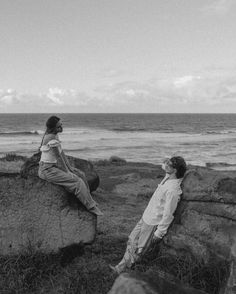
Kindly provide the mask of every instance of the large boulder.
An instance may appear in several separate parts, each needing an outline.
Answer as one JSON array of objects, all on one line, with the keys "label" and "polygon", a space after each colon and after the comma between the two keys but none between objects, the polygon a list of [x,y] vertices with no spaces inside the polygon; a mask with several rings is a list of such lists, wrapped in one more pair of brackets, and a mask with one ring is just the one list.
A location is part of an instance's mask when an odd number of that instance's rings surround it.
[{"label": "large boulder", "polygon": [[133,275],[125,273],[120,275],[116,280],[112,288],[107,294],[165,294],[163,293],[170,294],[206,294],[205,292],[184,286],[185,285],[178,284],[165,278],[160,276],[156,272],[155,280],[150,282],[147,278],[143,275],[137,277]]},{"label": "large boulder", "polygon": [[189,171],[183,182],[183,193],[182,200],[176,212],[175,220],[164,239],[161,249],[171,255],[183,256],[190,255],[196,259],[210,266],[213,260],[216,266],[224,261],[230,266],[224,271],[229,273],[225,288],[221,293],[235,293],[236,287],[236,172],[228,172],[216,171],[205,168],[196,168]]},{"label": "large boulder", "polygon": [[109,294],[159,294],[155,290],[150,284],[145,281],[144,281],[139,278],[133,277],[130,275],[125,273],[125,274],[120,275],[115,281],[111,289],[108,293]]},{"label": "large boulder", "polygon": [[52,252],[57,252],[60,248],[64,248],[73,244],[79,244],[80,242],[89,243],[93,242],[96,232],[96,216],[87,211],[77,199],[74,195],[68,193],[61,187],[53,185],[34,176],[29,176],[25,179],[16,174],[1,173],[0,178],[0,255],[11,255],[36,251],[47,253]]},{"label": "large boulder", "polygon": [[[91,192],[95,191],[98,187],[100,182],[99,177],[92,164],[92,163],[86,160],[70,156],[67,156],[68,159],[71,165],[72,166],[77,168],[81,170],[85,173],[86,178],[90,188],[90,192]],[[38,168],[41,155],[41,152],[37,152],[39,153],[35,153],[32,157],[26,159],[25,163],[22,165],[21,172],[20,172],[22,177],[27,178],[29,175],[36,176],[38,175]]]}]

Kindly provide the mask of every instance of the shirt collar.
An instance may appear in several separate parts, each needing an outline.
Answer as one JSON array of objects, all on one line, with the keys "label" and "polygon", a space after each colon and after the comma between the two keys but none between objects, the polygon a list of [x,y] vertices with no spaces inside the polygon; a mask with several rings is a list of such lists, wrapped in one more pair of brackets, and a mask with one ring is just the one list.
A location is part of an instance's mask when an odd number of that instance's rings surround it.
[{"label": "shirt collar", "polygon": [[165,184],[166,182],[169,183],[181,184],[181,183],[183,179],[183,178],[176,179],[178,178],[174,179],[169,179],[170,175],[166,174],[162,181],[161,180],[161,184]]}]

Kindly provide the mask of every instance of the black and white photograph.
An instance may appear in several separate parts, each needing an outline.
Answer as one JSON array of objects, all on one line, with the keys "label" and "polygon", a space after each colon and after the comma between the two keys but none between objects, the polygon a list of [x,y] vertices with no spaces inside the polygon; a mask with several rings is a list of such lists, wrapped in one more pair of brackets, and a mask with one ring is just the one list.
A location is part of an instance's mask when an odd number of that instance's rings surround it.
[{"label": "black and white photograph", "polygon": [[0,294],[236,294],[236,0],[0,0]]}]

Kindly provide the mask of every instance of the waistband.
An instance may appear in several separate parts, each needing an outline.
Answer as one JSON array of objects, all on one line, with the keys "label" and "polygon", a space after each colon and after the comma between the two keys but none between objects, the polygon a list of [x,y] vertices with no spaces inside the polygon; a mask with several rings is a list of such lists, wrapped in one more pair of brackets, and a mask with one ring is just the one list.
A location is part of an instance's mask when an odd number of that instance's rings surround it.
[{"label": "waistband", "polygon": [[48,167],[57,166],[57,164],[56,163],[52,163],[40,161],[39,164],[39,166],[44,167]]}]

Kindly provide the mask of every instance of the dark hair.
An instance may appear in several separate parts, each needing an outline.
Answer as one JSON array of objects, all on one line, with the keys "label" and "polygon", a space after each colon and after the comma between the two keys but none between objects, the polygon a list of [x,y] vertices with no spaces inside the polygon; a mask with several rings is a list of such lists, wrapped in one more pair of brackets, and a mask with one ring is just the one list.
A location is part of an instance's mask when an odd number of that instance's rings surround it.
[{"label": "dark hair", "polygon": [[172,157],[170,160],[172,163],[173,169],[174,167],[177,171],[176,172],[176,176],[178,179],[183,177],[187,169],[187,166],[185,161],[182,157],[178,156],[174,156],[176,157]]},{"label": "dark hair", "polygon": [[58,122],[59,120],[60,122],[60,118],[59,118],[56,116],[51,116],[51,118],[50,116],[46,122],[47,132],[51,132],[55,129]]}]

